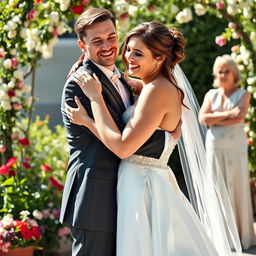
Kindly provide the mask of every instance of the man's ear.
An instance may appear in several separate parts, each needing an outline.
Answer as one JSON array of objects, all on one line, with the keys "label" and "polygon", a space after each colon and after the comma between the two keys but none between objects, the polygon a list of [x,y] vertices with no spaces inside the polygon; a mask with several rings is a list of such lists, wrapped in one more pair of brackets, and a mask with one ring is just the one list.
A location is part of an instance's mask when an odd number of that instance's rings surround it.
[{"label": "man's ear", "polygon": [[83,53],[86,52],[85,45],[85,44],[82,40],[78,40],[78,42],[77,42],[79,47]]}]

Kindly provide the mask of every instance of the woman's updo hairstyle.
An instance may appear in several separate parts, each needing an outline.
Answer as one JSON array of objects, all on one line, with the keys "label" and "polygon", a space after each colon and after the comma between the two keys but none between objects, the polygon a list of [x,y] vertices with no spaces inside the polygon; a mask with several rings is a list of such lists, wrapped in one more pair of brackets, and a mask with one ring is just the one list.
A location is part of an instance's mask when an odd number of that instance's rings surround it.
[{"label": "woman's updo hairstyle", "polygon": [[151,52],[153,57],[156,58],[160,56],[164,56],[165,58],[162,64],[161,68],[161,72],[174,86],[178,88],[182,95],[182,100],[183,102],[184,95],[183,91],[178,87],[176,82],[172,74],[172,71],[175,65],[183,61],[185,57],[184,50],[185,45],[185,41],[182,33],[177,29],[173,27],[169,28],[160,22],[153,21],[151,22],[146,22],[139,25],[130,31],[125,38],[123,47],[122,52],[122,59],[127,67],[127,62],[125,58],[125,52],[130,38],[135,37],[139,38],[146,46]]}]

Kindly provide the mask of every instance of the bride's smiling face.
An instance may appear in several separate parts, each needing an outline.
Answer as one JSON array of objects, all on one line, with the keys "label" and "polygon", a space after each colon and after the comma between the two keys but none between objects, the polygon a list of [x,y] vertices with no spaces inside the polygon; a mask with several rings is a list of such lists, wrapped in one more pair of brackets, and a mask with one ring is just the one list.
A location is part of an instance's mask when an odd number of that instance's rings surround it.
[{"label": "bride's smiling face", "polygon": [[128,73],[131,76],[137,77],[142,79],[143,80],[150,80],[150,78],[156,74],[156,72],[159,68],[159,61],[155,58],[153,56],[151,52],[139,37],[131,37],[128,42],[126,46],[125,55],[124,54],[125,57]]}]

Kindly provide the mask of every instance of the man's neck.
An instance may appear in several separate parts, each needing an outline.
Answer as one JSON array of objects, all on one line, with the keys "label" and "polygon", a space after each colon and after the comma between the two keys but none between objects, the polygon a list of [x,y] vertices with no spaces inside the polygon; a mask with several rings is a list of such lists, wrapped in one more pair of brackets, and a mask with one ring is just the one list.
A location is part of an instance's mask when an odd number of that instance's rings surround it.
[{"label": "man's neck", "polygon": [[101,68],[102,69],[107,69],[113,72],[114,72],[115,66],[116,65],[108,66],[104,66],[97,63],[91,60],[89,61],[91,61],[97,66]]}]

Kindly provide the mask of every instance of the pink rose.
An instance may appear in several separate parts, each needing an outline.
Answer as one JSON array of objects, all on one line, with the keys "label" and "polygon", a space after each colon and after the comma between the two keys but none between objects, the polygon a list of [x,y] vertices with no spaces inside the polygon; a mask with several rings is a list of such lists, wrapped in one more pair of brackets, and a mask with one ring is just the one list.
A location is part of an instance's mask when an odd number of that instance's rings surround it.
[{"label": "pink rose", "polygon": [[220,46],[224,46],[226,43],[226,38],[222,36],[217,36],[215,39],[215,43]]},{"label": "pink rose", "polygon": [[18,62],[17,58],[12,57],[11,60],[12,68],[16,68],[18,64]]},{"label": "pink rose", "polygon": [[12,167],[15,163],[16,165],[17,159],[16,157],[13,157],[9,158],[5,165],[8,167]]},{"label": "pink rose", "polygon": [[120,19],[124,20],[129,18],[129,14],[127,13],[125,13],[121,15],[120,18]]},{"label": "pink rose", "polygon": [[80,1],[81,5],[85,6],[90,4],[90,0],[82,0]]},{"label": "pink rose", "polygon": [[10,169],[10,167],[4,165],[0,167],[0,174],[3,175],[7,175]]},{"label": "pink rose", "polygon": [[4,144],[0,144],[0,153],[4,153],[6,150],[6,146]]},{"label": "pink rose", "polygon": [[46,165],[41,165],[40,167],[42,171],[49,172],[53,169],[48,165],[44,164]]},{"label": "pink rose", "polygon": [[3,48],[0,48],[0,58],[5,58],[5,52]]},{"label": "pink rose", "polygon": [[17,80],[19,81],[16,81],[16,86],[18,89],[22,89],[23,87],[23,82],[21,80]]},{"label": "pink rose", "polygon": [[70,229],[68,227],[64,227],[58,230],[58,236],[62,237],[68,234],[70,234]]},{"label": "pink rose", "polygon": [[31,21],[35,20],[36,16],[37,13],[35,9],[31,9],[27,16],[30,21]]},{"label": "pink rose", "polygon": [[240,52],[240,45],[234,45],[233,47],[232,45],[231,52],[238,53]]},{"label": "pink rose", "polygon": [[19,136],[18,133],[15,132],[11,134],[11,138],[14,140],[18,139]]},{"label": "pink rose", "polygon": [[12,105],[14,110],[19,110],[23,107],[22,106],[20,103],[16,102]]},{"label": "pink rose", "polygon": [[48,209],[44,210],[43,209],[42,213],[44,217],[49,217],[50,215],[50,210]]},{"label": "pink rose", "polygon": [[58,32],[57,28],[54,28],[52,32],[52,34],[54,37],[58,37]]},{"label": "pink rose", "polygon": [[235,23],[231,22],[229,22],[228,25],[228,27],[232,29],[236,29],[237,27],[237,25]]},{"label": "pink rose", "polygon": [[216,8],[219,9],[223,9],[225,7],[225,3],[223,2],[220,2],[216,3]]}]

